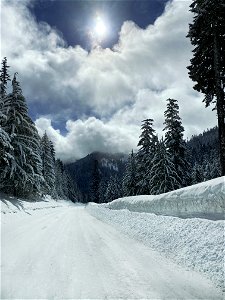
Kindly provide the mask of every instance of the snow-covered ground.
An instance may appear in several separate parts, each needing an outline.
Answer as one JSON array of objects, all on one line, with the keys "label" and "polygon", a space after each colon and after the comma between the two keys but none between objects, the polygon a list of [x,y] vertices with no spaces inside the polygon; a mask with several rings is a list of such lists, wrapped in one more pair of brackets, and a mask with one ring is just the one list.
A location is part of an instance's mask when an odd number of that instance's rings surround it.
[{"label": "snow-covered ground", "polygon": [[[66,202],[63,200],[59,200],[57,201],[53,199],[49,196],[45,196],[45,198],[25,200],[26,199],[17,198],[1,193],[0,192],[0,197],[1,203],[0,201],[1,209],[1,213],[5,214],[8,213],[16,213],[20,212],[29,214],[30,211],[35,210],[50,208],[53,208],[62,206]],[[66,203],[70,204],[69,203],[68,200]]]},{"label": "snow-covered ground", "polygon": [[[2,204],[1,225],[2,236],[1,243],[1,299],[129,299],[222,299],[222,294],[207,278],[192,270],[186,270],[174,263],[146,245],[137,241],[118,231],[113,227],[115,224],[119,224],[116,219],[110,218],[111,213],[118,215],[118,220],[124,214],[123,220],[129,221],[130,233],[137,220],[130,218],[133,214],[145,216],[148,220],[150,215],[123,211],[115,211],[94,205],[90,205],[87,211],[84,206],[66,202],[59,202],[49,199],[33,203],[13,201],[5,197]],[[88,211],[101,217],[105,214],[105,221],[114,224],[111,226],[90,215]],[[216,227],[214,234],[218,235]],[[160,216],[154,216],[160,220]],[[167,240],[164,247],[168,245]]]},{"label": "snow-covered ground", "polygon": [[126,209],[122,210],[113,210],[100,205],[93,204],[89,204],[87,208],[90,214],[102,221],[113,226],[121,232],[143,243],[152,249],[159,252],[170,259],[183,266],[200,272],[213,281],[219,288],[224,289],[224,221],[215,221],[195,218],[189,219],[182,219],[177,217],[163,216],[147,213],[132,212]]},{"label": "snow-covered ground", "polygon": [[113,209],[129,209],[130,211],[154,213],[157,214],[184,217],[201,217],[209,219],[224,219],[225,215],[225,176],[218,178],[184,188],[160,195],[149,195],[128,197],[120,198],[109,203],[104,206]]},{"label": "snow-covered ground", "polygon": [[107,204],[98,205],[94,204],[89,204],[88,211],[97,218],[107,223],[112,225],[122,232],[142,242],[176,262],[186,267],[200,272],[209,278],[219,287],[225,290],[224,283],[224,259],[225,255],[224,251],[225,247],[224,232],[225,192],[225,177],[221,177],[209,181],[174,191],[156,196],[151,195],[128,197],[117,199]]}]

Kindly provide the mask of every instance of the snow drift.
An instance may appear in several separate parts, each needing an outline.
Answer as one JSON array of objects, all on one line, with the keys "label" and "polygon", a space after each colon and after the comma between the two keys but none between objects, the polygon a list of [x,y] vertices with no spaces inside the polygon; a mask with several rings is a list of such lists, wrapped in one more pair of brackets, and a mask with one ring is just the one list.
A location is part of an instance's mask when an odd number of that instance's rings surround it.
[{"label": "snow drift", "polygon": [[212,219],[224,219],[225,205],[225,176],[218,178],[170,192],[159,195],[147,195],[127,197],[117,199],[105,205],[105,207],[112,209],[127,209],[131,211],[152,213],[166,215],[184,217],[200,217]]},{"label": "snow drift", "polygon": [[90,204],[87,207],[88,212],[95,217],[100,220],[115,227],[116,229],[141,242],[177,263],[185,267],[202,273],[221,289],[224,290],[224,271],[223,267],[224,259],[224,221],[215,221],[204,219],[194,218],[188,219],[183,219],[176,217],[155,215],[150,213],[144,213],[132,212],[126,209],[120,210],[114,210],[106,208],[102,205]]},{"label": "snow drift", "polygon": [[224,261],[224,224],[225,194],[225,177],[221,177],[212,180],[191,186],[160,195],[150,195],[127,197],[117,199],[107,204],[95,205],[97,204],[90,204],[86,207],[90,213],[97,218],[115,227],[122,232],[138,240],[163,254],[167,257],[184,266],[203,273],[219,287],[224,289],[224,271],[223,267]]}]

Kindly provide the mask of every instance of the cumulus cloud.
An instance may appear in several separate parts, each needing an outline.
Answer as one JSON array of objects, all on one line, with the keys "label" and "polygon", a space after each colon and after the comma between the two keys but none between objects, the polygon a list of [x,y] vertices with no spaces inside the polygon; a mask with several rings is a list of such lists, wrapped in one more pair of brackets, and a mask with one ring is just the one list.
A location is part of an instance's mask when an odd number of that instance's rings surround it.
[{"label": "cumulus cloud", "polygon": [[[89,52],[79,46],[67,47],[61,33],[45,23],[37,23],[27,6],[29,1],[9,1],[2,1],[2,56],[7,56],[13,71],[18,71],[20,76],[24,93],[31,109],[38,117],[36,123],[40,132],[46,129],[55,143],[57,155],[65,160],[73,160],[96,150],[109,151],[128,151],[136,146],[138,139],[141,120],[149,117],[155,119],[155,129],[161,134],[163,123],[163,115],[166,105],[166,99],[170,97],[179,100],[181,115],[186,132],[186,136],[190,136],[216,124],[215,112],[205,108],[201,101],[203,97],[192,89],[193,84],[189,78],[186,67],[189,63],[191,55],[191,45],[186,36],[191,18],[189,7],[190,1],[177,1],[169,2],[162,16],[157,19],[155,23],[144,29],[139,28],[133,21],[126,21],[121,28],[118,43],[111,49],[96,48]],[[65,120],[66,124],[67,135],[62,135],[59,130],[54,130],[51,121]]]},{"label": "cumulus cloud", "polygon": [[103,152],[110,152],[114,153],[121,152],[129,153],[136,141],[137,128],[135,126],[128,128],[122,126],[118,123],[106,122],[106,123],[94,117],[89,117],[87,120],[67,121],[66,126],[68,133],[64,136],[61,135],[59,130],[54,129],[51,123],[51,120],[45,117],[41,117],[35,122],[41,136],[45,131],[54,143],[57,156],[67,162],[69,162],[82,157],[97,150],[101,150]]}]

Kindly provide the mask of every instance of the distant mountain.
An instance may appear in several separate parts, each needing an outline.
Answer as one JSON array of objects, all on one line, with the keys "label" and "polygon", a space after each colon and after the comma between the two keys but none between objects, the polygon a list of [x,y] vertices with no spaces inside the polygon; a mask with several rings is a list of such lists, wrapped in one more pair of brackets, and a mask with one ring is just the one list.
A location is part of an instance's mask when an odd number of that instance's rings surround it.
[{"label": "distant mountain", "polygon": [[92,181],[94,163],[97,159],[98,163],[99,171],[101,179],[107,182],[111,176],[117,175],[121,180],[125,171],[125,166],[127,159],[128,155],[120,153],[114,154],[105,153],[97,152],[93,152],[85,157],[73,163],[67,164],[66,167],[73,180],[76,182],[82,194],[83,194],[84,202],[86,202],[90,194],[90,185]]}]

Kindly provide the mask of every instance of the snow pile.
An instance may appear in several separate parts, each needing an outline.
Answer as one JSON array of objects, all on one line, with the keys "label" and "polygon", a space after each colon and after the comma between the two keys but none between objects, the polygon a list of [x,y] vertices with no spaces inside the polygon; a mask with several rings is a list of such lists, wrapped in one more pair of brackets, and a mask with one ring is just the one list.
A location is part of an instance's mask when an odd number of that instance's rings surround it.
[{"label": "snow pile", "polygon": [[225,176],[194,185],[170,192],[159,195],[147,195],[127,197],[117,199],[104,206],[113,209],[127,209],[131,211],[142,212],[146,212],[165,215],[184,217],[203,217],[211,219],[224,219],[225,205]]},{"label": "snow pile", "polygon": [[43,209],[49,208],[53,208],[63,206],[63,200],[55,201],[57,200],[50,198],[52,197],[48,195],[43,198],[26,200],[14,197],[1,193],[0,192],[0,197],[1,213],[5,214],[8,213],[27,212],[27,211]]},{"label": "snow pile", "polygon": [[166,216],[158,216],[153,214],[132,212],[128,210],[114,210],[106,208],[102,205],[90,204],[86,207],[89,213],[99,219],[115,227],[120,231],[138,240],[163,254],[177,263],[188,268],[202,273],[211,280],[219,287],[224,289],[224,272],[223,268],[224,258],[224,221],[214,221],[203,219],[181,219],[176,217]]}]

